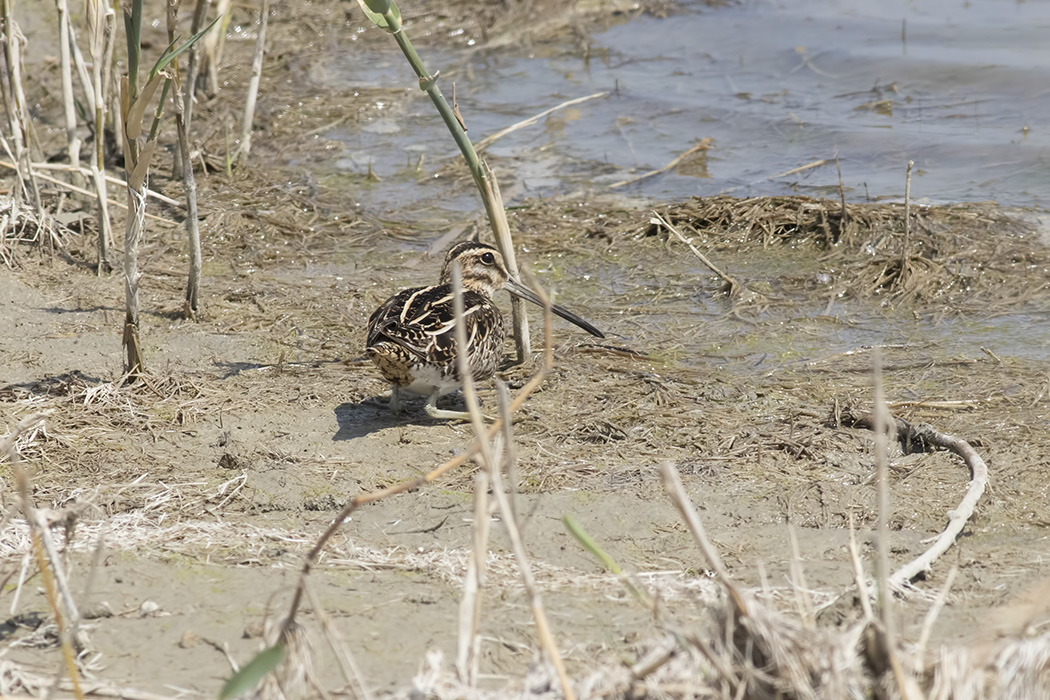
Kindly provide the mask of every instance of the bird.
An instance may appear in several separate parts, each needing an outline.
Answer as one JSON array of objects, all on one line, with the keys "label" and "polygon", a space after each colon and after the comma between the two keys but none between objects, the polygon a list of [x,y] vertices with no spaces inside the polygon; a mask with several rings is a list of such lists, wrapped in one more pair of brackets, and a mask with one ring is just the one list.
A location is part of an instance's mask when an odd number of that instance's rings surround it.
[{"label": "bird", "polygon": [[[405,289],[386,300],[370,316],[367,330],[366,353],[392,387],[390,406],[395,415],[400,413],[400,392],[405,391],[426,396],[425,411],[431,418],[469,420],[468,413],[438,409],[437,398],[453,392],[463,386],[458,367],[452,278],[454,266],[459,264],[468,365],[474,382],[485,381],[495,373],[503,356],[506,331],[504,320],[492,297],[501,288],[536,305],[544,305],[538,296],[511,276],[500,252],[491,245],[467,240],[452,246],[446,254],[437,285]],[[552,305],[553,312],[599,338],[605,337],[601,331],[580,317],[557,305]]]}]

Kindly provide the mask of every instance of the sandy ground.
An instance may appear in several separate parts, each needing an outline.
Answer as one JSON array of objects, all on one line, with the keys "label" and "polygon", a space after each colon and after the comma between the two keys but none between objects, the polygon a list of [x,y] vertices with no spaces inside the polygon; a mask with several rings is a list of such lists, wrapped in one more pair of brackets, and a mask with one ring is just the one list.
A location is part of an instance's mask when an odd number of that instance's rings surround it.
[{"label": "sandy ground", "polygon": [[[876,508],[872,438],[867,432],[829,425],[837,405],[871,405],[871,338],[881,345],[887,397],[898,414],[973,441],[992,468],[991,486],[960,540],[917,587],[935,595],[953,565],[959,573],[933,634],[936,642],[955,643],[1013,633],[1048,618],[1039,590],[1050,570],[1046,367],[977,341],[947,342],[938,322],[980,326],[971,316],[946,315],[944,297],[917,295],[898,306],[861,290],[828,315],[815,281],[849,266],[827,258],[816,240],[796,247],[735,238],[737,228],[712,224],[696,242],[715,252],[755,294],[740,303],[721,302],[717,281],[665,235],[651,235],[646,206],[611,200],[587,205],[532,201],[511,220],[543,282],[558,286],[560,301],[608,332],[609,343],[595,343],[565,323],[555,325],[555,368],[515,423],[520,513],[556,637],[574,674],[635,658],[661,627],[566,531],[560,519],[572,515],[624,567],[661,596],[666,616],[701,626],[717,596],[704,561],[660,484],[658,465],[675,465],[732,575],[789,611],[797,605],[790,569],[793,532],[812,605],[829,625],[855,617],[847,542],[851,518],[870,571]],[[91,233],[66,239],[66,252],[54,255],[21,245],[16,268],[0,270],[0,420],[9,428],[31,411],[48,410],[46,428],[22,439],[20,450],[37,506],[75,515],[75,529],[55,531],[86,621],[85,666],[100,682],[161,694],[214,694],[231,672],[225,653],[242,665],[261,648],[261,629],[285,611],[305,552],[349,497],[419,476],[463,450],[473,439],[468,426],[427,419],[418,400],[399,418],[387,411],[385,385],[363,355],[364,324],[372,308],[398,288],[433,280],[438,262],[420,253],[438,237],[426,231],[406,239],[416,222],[377,220],[345,203],[339,189],[297,180],[265,159],[282,150],[310,147],[275,114],[272,137],[250,178],[210,174],[201,184],[206,266],[204,314],[198,323],[179,317],[185,256],[180,228],[158,225],[146,243],[143,335],[149,376],[134,384],[121,384],[122,280],[93,272]],[[465,466],[423,489],[361,508],[332,541],[311,576],[311,587],[373,690],[404,688],[432,647],[454,657],[461,582],[471,544],[473,466]],[[947,453],[895,455],[891,462],[891,560],[899,565],[921,552],[963,495],[970,474]],[[59,660],[22,520],[9,517],[0,544],[9,617],[1,629],[7,659],[37,677],[53,675]],[[493,688],[523,673],[535,656],[535,625],[503,532],[496,522],[483,621],[482,673]],[[1013,278],[994,301],[999,314],[1042,308],[1045,278]],[[300,615],[312,638],[319,682],[332,689],[343,685],[311,601]],[[898,622],[915,636],[931,599],[915,596],[899,604]],[[1002,245],[988,269],[1017,264],[1016,248]],[[503,373],[518,388],[537,367],[534,361]],[[11,466],[3,465],[5,507],[16,503]],[[1041,246],[1026,239],[1025,255],[1046,256]],[[325,122],[323,110],[306,118],[306,127]],[[555,229],[533,225],[553,216],[562,223]],[[967,300],[982,303],[976,282]]]}]

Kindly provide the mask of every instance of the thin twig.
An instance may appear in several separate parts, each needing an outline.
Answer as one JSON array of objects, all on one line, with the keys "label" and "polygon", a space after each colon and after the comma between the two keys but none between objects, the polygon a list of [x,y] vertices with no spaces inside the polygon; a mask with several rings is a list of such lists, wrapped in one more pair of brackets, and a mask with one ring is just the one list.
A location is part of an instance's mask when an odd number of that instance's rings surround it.
[{"label": "thin twig", "polygon": [[808,593],[806,581],[802,564],[801,553],[794,524],[788,523],[788,533],[791,552],[790,570],[791,574],[791,583],[793,588],[800,616],[807,627],[814,630],[816,626],[812,603]]},{"label": "thin twig", "polygon": [[829,161],[826,159],[821,159],[809,163],[772,176],[768,179],[774,179],[794,174],[825,165]]},{"label": "thin twig", "polygon": [[[78,626],[80,617],[67,581],[62,564],[50,534],[49,526],[40,513],[31,503],[29,481],[25,471],[19,467],[13,470],[18,487],[20,506],[33,532],[33,545],[46,596],[55,618],[65,670],[73,685],[74,693],[78,700],[83,700],[84,695],[80,687],[78,670],[75,662],[76,654],[73,649],[75,641],[70,633]],[[58,595],[62,597],[62,605],[59,604]],[[65,615],[61,610],[65,606]],[[61,675],[61,668],[56,683]]]},{"label": "thin twig", "polygon": [[937,596],[933,604],[925,617],[919,638],[916,647],[916,652],[915,656],[921,661],[923,657],[932,632],[933,626],[937,618],[944,606],[947,600],[949,592],[958,573],[958,566],[952,566],[948,573],[944,584]]},{"label": "thin twig", "polygon": [[476,152],[480,153],[495,141],[513,132],[534,124],[540,119],[567,107],[591,100],[608,96],[610,92],[604,91],[585,96],[568,100],[528,118],[518,122],[480,140],[474,147]]},{"label": "thin twig", "polygon": [[909,160],[907,166],[906,175],[905,198],[905,215],[904,226],[905,232],[901,261],[901,277],[903,277],[910,251],[911,235],[910,194],[912,170],[914,165],[914,161]]},{"label": "thin twig", "polygon": [[726,283],[727,292],[730,296],[734,296],[740,292],[742,288],[739,282],[718,268],[671,224],[661,215],[656,210],[652,210],[653,217],[650,221],[650,223],[663,226],[689,247],[691,251],[700,261]]},{"label": "thin twig", "polygon": [[665,462],[659,466],[664,486],[672,501],[683,517],[703,555],[707,560],[716,577],[729,594],[737,613],[744,618],[749,615],[748,606],[741,592],[731,578],[718,553],[710,541],[695,509],[687,495],[676,468],[670,462]]},{"label": "thin twig", "polygon": [[347,684],[356,689],[358,700],[371,700],[372,696],[365,683],[363,676],[343,638],[327,613],[312,586],[305,584],[306,593],[314,613],[321,625],[322,632],[331,650],[335,656],[342,675]]},{"label": "thin twig", "polygon": [[[44,175],[31,169],[34,177],[60,186],[67,189],[89,197],[95,197],[96,193],[90,191],[59,179]],[[178,226],[177,222],[147,213],[146,212],[145,217],[174,226]],[[127,210],[129,209],[128,205],[124,203],[110,199],[106,199],[108,204]],[[10,163],[0,160],[0,166],[4,166],[17,171],[18,168]],[[126,182],[113,178],[107,176],[107,181],[115,181],[126,187]],[[147,190],[147,195],[156,198],[161,199],[163,196]]]},{"label": "thin twig", "polygon": [[622,187],[646,179],[673,169],[686,158],[699,151],[705,151],[709,149],[713,141],[711,137],[704,137],[700,142],[687,150],[662,167],[641,174],[609,185],[610,189]]},{"label": "thin twig", "polygon": [[849,516],[849,551],[853,568],[855,582],[857,586],[861,607],[867,621],[874,621],[874,616],[867,581],[863,565],[856,542],[853,514],[852,511]]}]

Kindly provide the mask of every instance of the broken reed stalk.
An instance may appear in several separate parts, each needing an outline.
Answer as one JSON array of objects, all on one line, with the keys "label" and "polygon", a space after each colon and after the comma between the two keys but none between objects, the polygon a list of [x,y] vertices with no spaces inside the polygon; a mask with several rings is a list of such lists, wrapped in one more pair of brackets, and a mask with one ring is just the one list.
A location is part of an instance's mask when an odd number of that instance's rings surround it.
[{"label": "broken reed stalk", "polygon": [[[548,660],[554,667],[559,679],[564,700],[575,700],[576,695],[549,623],[540,591],[537,585],[528,554],[524,544],[520,525],[514,513],[508,491],[513,485],[504,486],[500,464],[490,463],[487,467],[492,485],[492,491],[502,515],[502,520],[512,547],[536,626],[538,641]],[[549,299],[541,296],[549,313],[550,306]],[[504,423],[504,429],[510,431],[511,427],[509,423]],[[484,432],[478,432],[478,440],[482,438]]]},{"label": "broken reed stalk", "polygon": [[451,271],[451,282],[455,322],[453,331],[456,344],[456,368],[458,377],[462,385],[461,390],[469,413],[471,425],[476,436],[480,448],[481,466],[486,469],[490,469],[494,463],[494,453],[490,439],[486,435],[484,420],[481,413],[470,365],[465,325],[461,268],[458,262],[454,262]]},{"label": "broken reed stalk", "polygon": [[218,24],[209,25],[210,29],[206,30],[203,40],[203,52],[207,59],[207,84],[206,91],[213,94],[219,90],[218,67],[223,57],[226,32],[231,18],[232,0],[216,0],[216,17]]},{"label": "broken reed stalk", "polygon": [[70,52],[71,43],[69,14],[67,0],[56,0],[56,7],[58,15],[60,76],[63,99],[65,126],[67,139],[67,156],[71,165],[78,170],[80,166],[80,153],[81,143],[77,130],[76,100],[74,95],[72,79],[72,62]]},{"label": "broken reed stalk", "polygon": [[[104,70],[102,90],[102,99],[106,106],[105,110],[112,129],[113,137],[111,144],[115,153],[123,157],[123,142],[120,136],[123,132],[123,124],[120,106],[119,78],[114,57],[117,33],[116,24],[116,13],[111,4],[111,0],[96,0],[105,3],[106,11],[105,43],[104,50],[103,66]],[[99,140],[105,145],[105,122],[97,127],[101,130]],[[113,239],[111,230],[110,243]]]},{"label": "broken reed stalk", "polygon": [[260,0],[259,15],[259,28],[255,44],[251,72],[241,127],[241,139],[237,157],[238,167],[245,167],[250,153],[253,122],[261,77],[265,48],[269,9],[269,0]]},{"label": "broken reed stalk", "polygon": [[[190,49],[185,81],[182,87],[183,115],[184,128],[188,134],[192,132],[192,124],[194,100],[201,62],[201,55],[203,48],[203,43],[207,41],[207,36],[203,42],[196,44]],[[209,0],[197,0],[191,20],[191,34],[195,35],[202,30],[207,11],[211,4]],[[175,176],[182,176],[181,167],[192,167],[191,163],[184,161],[181,153],[177,163],[180,169]]]},{"label": "broken reed stalk", "polygon": [[[485,160],[480,161],[484,176],[479,185],[482,189],[482,198],[486,203],[491,202],[490,221],[499,249],[508,251],[509,255],[504,256],[509,271],[517,278],[518,269],[509,225],[497,178]],[[531,340],[524,301],[511,294],[512,323],[517,361],[522,364],[531,354]]]},{"label": "broken reed stalk", "polygon": [[335,656],[342,676],[348,687],[354,690],[357,700],[371,700],[372,697],[358,666],[338,629],[325,610],[318,596],[310,585],[306,584],[306,593],[330,649]]},{"label": "broken reed stalk", "polygon": [[17,463],[14,445],[18,435],[42,421],[43,414],[33,414],[22,421],[13,433],[0,444],[0,457],[12,456],[13,472],[17,484],[19,504],[31,531],[32,544],[47,600],[55,619],[63,661],[62,667],[68,675],[73,686],[75,697],[79,700],[83,700],[84,696],[80,684],[72,633],[79,625],[80,616],[65,575],[63,565],[50,533],[49,525],[38,510],[32,506],[28,475]]},{"label": "broken reed stalk", "polygon": [[610,189],[622,187],[654,176],[671,170],[688,157],[693,154],[700,151],[705,151],[709,149],[713,141],[712,137],[704,137],[700,142],[679,155],[671,161],[661,167],[621,181],[609,185]]},{"label": "broken reed stalk", "polygon": [[853,569],[855,583],[857,587],[861,607],[866,621],[871,622],[875,619],[872,607],[866,574],[856,541],[853,513],[849,512],[849,538],[848,547]]},{"label": "broken reed stalk", "polygon": [[841,209],[840,234],[840,238],[845,235],[849,220],[846,202],[844,185],[842,175],[840,161],[836,152],[835,159],[836,163],[838,178]]},{"label": "broken reed stalk", "polygon": [[[457,351],[456,356],[457,368],[476,440],[480,447],[482,469],[486,471],[509,539],[511,543],[537,628],[538,640],[549,661],[554,667],[559,678],[565,700],[575,700],[575,694],[549,623],[524,544],[519,523],[507,492],[514,485],[504,488],[501,460],[497,458],[485,428],[470,369],[468,351],[460,269],[458,264],[454,264],[452,271],[453,304],[456,322],[454,328]],[[505,405],[501,405],[502,421],[506,446],[514,439],[509,418],[510,413]],[[549,313],[552,306],[549,297],[537,288],[537,293]]]},{"label": "broken reed stalk", "polygon": [[[303,584],[326,545],[347,519],[360,507],[395,495],[412,491],[432,483],[451,470],[476,457],[481,449],[480,441],[476,440],[464,452],[448,460],[421,477],[401,482],[380,490],[358,495],[351,499],[333,519],[306,555],[300,573],[300,578],[282,628],[287,630],[294,622],[303,597]],[[511,413],[517,411],[543,382],[553,366],[553,315],[549,308],[545,308],[544,319],[544,361],[533,376],[519,392],[508,408]],[[502,421],[498,419],[484,433],[489,441],[501,430]],[[532,283],[533,289],[538,289],[538,285]]]},{"label": "broken reed stalk", "polygon": [[[176,160],[181,164],[180,170],[183,182],[186,206],[186,224],[189,255],[189,265],[183,315],[190,320],[195,320],[199,315],[202,266],[202,256],[197,205],[197,191],[194,171],[191,163],[189,136],[185,115],[185,102],[182,97],[181,74],[177,56],[172,62],[173,81],[175,86],[173,99],[179,156]],[[174,45],[177,28],[178,10],[182,0],[168,0],[167,25],[169,45]]]},{"label": "broken reed stalk", "polygon": [[139,143],[144,112],[159,82],[151,81],[140,95],[138,74],[141,48],[142,0],[132,0],[123,6],[128,62],[128,74],[121,79],[121,106],[127,189],[128,215],[126,219],[124,243],[125,320],[122,341],[125,360],[125,369],[130,381],[134,381],[145,369],[139,336],[139,293],[140,273],[138,267],[138,253],[145,220],[145,190],[150,158],[157,142]]},{"label": "broken reed stalk", "polygon": [[672,233],[681,241],[686,244],[694,255],[706,266],[720,278],[724,281],[723,290],[730,296],[736,296],[743,288],[741,284],[732,277],[722,271],[716,266],[694,246],[690,240],[685,238],[670,222],[655,210],[652,210],[653,217],[649,222],[655,225],[662,226]]},{"label": "broken reed stalk", "polygon": [[98,263],[96,271],[100,276],[113,270],[109,260],[109,245],[112,235],[108,204],[107,179],[105,173],[105,135],[106,113],[105,86],[108,77],[102,73],[105,66],[112,72],[111,63],[106,60],[108,48],[112,47],[114,12],[106,0],[89,0],[88,20],[92,61],[91,76],[91,89],[94,103],[95,147],[93,157],[88,159],[91,178],[95,188],[97,213],[97,247]]},{"label": "broken reed stalk", "polygon": [[[427,93],[445,123],[462,154],[481,196],[494,235],[496,246],[502,254],[510,272],[517,279],[518,267],[502,201],[498,196],[498,188],[491,170],[483,164],[467,134],[467,129],[458,110],[450,106],[437,84],[438,73],[430,74],[405,32],[398,7],[389,0],[357,0],[366,15],[375,25],[391,34],[402,51],[418,78],[420,89]],[[512,302],[513,324],[518,363],[524,362],[530,355],[527,319],[523,303],[515,298]]]},{"label": "broken reed stalk", "polygon": [[908,691],[916,683],[905,672],[901,664],[897,644],[897,634],[893,617],[889,564],[889,530],[888,523],[890,515],[889,488],[888,446],[891,436],[896,437],[895,427],[890,418],[884,395],[880,350],[877,346],[872,350],[875,436],[875,457],[878,489],[877,556],[876,564],[878,605],[881,637],[880,652],[884,655],[900,693],[907,700],[914,695]]},{"label": "broken reed stalk", "polygon": [[[44,220],[42,204],[37,186],[29,165],[32,159],[30,154],[31,134],[31,124],[22,78],[22,56],[21,49],[25,39],[13,17],[12,6],[14,0],[0,0],[3,16],[4,52],[6,67],[7,88],[4,92],[5,102],[15,152],[11,155],[18,167],[19,192],[34,209],[40,220]],[[12,197],[12,221],[17,222],[20,217],[18,209],[19,197]]]},{"label": "broken reed stalk", "polygon": [[694,506],[689,499],[677,470],[670,462],[663,462],[660,467],[661,477],[666,491],[685,521],[698,546],[718,580],[728,593],[738,616],[745,617],[750,614],[747,603],[739,589],[729,575],[717,551],[709,539]]},{"label": "broken reed stalk", "polygon": [[[121,109],[129,212],[126,224],[124,270],[126,307],[123,340],[125,355],[125,371],[129,381],[137,379],[145,370],[139,337],[139,286],[138,251],[144,228],[147,184],[151,157],[157,145],[159,127],[171,79],[164,71],[168,65],[200,39],[203,32],[194,35],[179,47],[168,47],[147,74],[145,83],[140,90],[139,81],[140,48],[143,0],[132,0],[124,5],[124,21],[128,54],[128,74],[121,79]],[[162,88],[148,135],[142,138],[142,120],[158,88]]]},{"label": "broken reed stalk", "polygon": [[491,472],[496,466],[491,440],[486,433],[470,368],[464,313],[461,267],[456,261],[452,266],[451,277],[455,323],[456,361],[457,373],[462,382],[462,390],[477,443],[480,447],[482,468],[476,478],[474,544],[468,565],[461,604],[460,638],[457,648],[457,671],[464,683],[471,685],[475,684],[478,675],[480,642],[477,632],[480,621],[482,600],[481,592],[488,541],[488,505],[487,488],[492,479]]},{"label": "broken reed stalk", "polygon": [[475,150],[480,153],[497,140],[511,133],[534,124],[540,119],[565,108],[591,100],[608,96],[610,92],[604,91],[586,96],[567,100],[553,107],[520,121],[482,139],[474,145]]},{"label": "broken reed stalk", "polygon": [[491,519],[489,508],[489,479],[486,470],[478,470],[474,480],[474,521],[472,527],[472,547],[464,578],[459,611],[459,625],[457,646],[456,669],[459,681],[470,688],[476,685],[479,672],[481,638],[479,633],[483,603],[483,594]]},{"label": "broken reed stalk", "polygon": [[912,170],[915,161],[909,160],[907,165],[906,174],[905,192],[904,239],[900,262],[900,271],[897,277],[896,286],[903,287],[907,276],[909,265],[911,242],[910,194]]},{"label": "broken reed stalk", "polygon": [[953,564],[947,575],[945,582],[924,619],[919,638],[916,645],[916,658],[923,659],[935,622],[947,601],[948,595],[958,573],[958,566]]},{"label": "broken reed stalk", "polygon": [[[92,192],[75,186],[63,180],[45,175],[36,170],[41,169],[57,169],[66,170],[70,167],[64,164],[58,168],[54,164],[30,163],[29,166],[34,178],[57,185],[62,188],[90,197],[95,196]],[[146,196],[177,206],[182,206],[181,204],[147,188]],[[145,218],[175,227],[177,223],[168,219],[147,213]],[[117,184],[123,187],[127,185],[126,181],[108,175],[104,177],[108,182]],[[125,210],[129,207],[125,203],[110,199],[106,203]],[[0,160],[0,167],[5,167],[15,170],[19,169],[10,163]],[[86,174],[91,174],[89,169]]]}]

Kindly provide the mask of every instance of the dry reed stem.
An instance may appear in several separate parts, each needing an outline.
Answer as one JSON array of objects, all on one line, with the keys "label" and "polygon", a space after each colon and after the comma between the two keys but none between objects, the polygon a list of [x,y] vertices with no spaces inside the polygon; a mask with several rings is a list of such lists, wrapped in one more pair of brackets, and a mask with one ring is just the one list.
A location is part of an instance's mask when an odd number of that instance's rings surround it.
[{"label": "dry reed stem", "polygon": [[809,595],[796,530],[793,524],[789,523],[787,528],[791,552],[790,566],[791,584],[794,591],[799,615],[806,626],[812,629],[816,627],[815,619],[812,602]]},{"label": "dry reed stem", "polygon": [[877,475],[878,503],[877,538],[877,571],[880,629],[880,648],[878,652],[885,655],[900,694],[907,700],[923,698],[915,682],[903,669],[898,652],[897,635],[892,609],[892,595],[889,568],[889,537],[888,522],[890,517],[888,449],[889,433],[896,436],[896,427],[892,421],[885,401],[882,376],[881,353],[876,347],[872,353],[874,394],[875,456]]},{"label": "dry reed stem", "polygon": [[910,159],[907,164],[905,189],[904,240],[902,248],[900,264],[900,272],[897,280],[902,283],[906,279],[911,245],[911,203],[910,199],[912,170],[915,162]]},{"label": "dry reed stem", "polygon": [[648,171],[639,175],[609,185],[610,189],[622,187],[654,176],[671,170],[689,156],[700,151],[705,151],[709,149],[713,141],[712,137],[704,137],[700,142],[688,149],[660,168]]},{"label": "dry reed stem", "polygon": [[[513,486],[505,488],[499,465],[491,463],[487,465],[494,495],[503,517],[503,523],[517,561],[521,577],[535,622],[538,640],[548,660],[554,667],[559,679],[565,700],[575,700],[576,696],[548,620],[540,591],[537,586],[528,554],[525,548],[519,522],[514,513],[507,490]],[[550,299],[542,296],[548,314],[550,314]],[[479,431],[478,436],[480,441],[484,433]],[[505,424],[505,429],[510,430],[510,426]],[[503,407],[502,412],[507,413],[507,409]]]},{"label": "dry reed stem", "polygon": [[[52,177],[36,172],[35,168],[40,164],[28,164],[34,177],[59,186],[74,192],[90,197],[97,197],[97,193],[88,190]],[[146,213],[146,218],[173,226],[178,226],[177,222],[158,216]],[[106,200],[106,204],[113,205],[125,210],[130,209],[127,204],[113,200]],[[146,196],[150,196],[162,201],[170,199],[147,189]],[[106,181],[114,182],[122,186],[126,186],[127,182],[106,175]],[[18,171],[18,167],[0,159],[0,165]],[[69,169],[62,166],[63,170]],[[182,206],[176,202],[176,206]],[[93,172],[88,170],[89,175]]]},{"label": "dry reed stem", "polygon": [[829,161],[826,159],[820,159],[809,163],[789,170],[769,177],[770,180],[779,178],[794,174],[825,165]]},{"label": "dry reed stem", "polygon": [[[80,617],[65,575],[61,561],[50,534],[49,526],[38,510],[33,507],[30,497],[29,479],[24,470],[17,466],[14,471],[21,508],[32,531],[32,545],[44,587],[46,598],[54,616],[62,654],[63,664],[72,684],[76,698],[82,700],[84,696],[80,687],[76,656],[73,648],[75,641],[70,632],[78,627]],[[61,613],[64,604],[66,614]],[[58,603],[60,594],[63,604]]]},{"label": "dry reed stem", "polygon": [[472,525],[472,547],[462,585],[456,665],[459,681],[468,686],[476,686],[479,671],[481,638],[479,633],[483,603],[482,593],[485,582],[486,564],[491,518],[488,495],[489,481],[487,471],[480,470],[475,474],[474,487],[474,521]]},{"label": "dry reed stem", "polygon": [[[2,3],[3,12],[4,46],[8,81],[11,90],[3,92],[8,101],[7,110],[10,122],[11,135],[14,142],[14,152],[9,154],[18,165],[16,169],[19,181],[20,189],[32,205],[39,219],[43,219],[43,209],[36,181],[28,164],[32,159],[30,152],[31,139],[30,135],[31,123],[22,78],[22,48],[26,41],[13,17],[12,8],[13,2],[6,0]],[[17,206],[18,198],[12,198],[13,206]],[[16,219],[18,215],[17,209],[15,215]]]},{"label": "dry reed stem", "polygon": [[[259,0],[259,26],[254,49],[250,78],[241,127],[241,141],[237,156],[238,167],[245,167],[250,153],[255,110],[261,78],[268,22],[269,8],[269,0]],[[192,165],[186,162],[186,171],[192,171]]]},{"label": "dry reed stem", "polygon": [[[180,163],[185,199],[186,217],[185,221],[189,262],[184,306],[183,311],[185,318],[192,320],[196,319],[200,311],[200,298],[202,267],[202,254],[198,216],[196,180],[191,160],[189,137],[185,116],[185,102],[182,98],[181,73],[177,57],[171,67],[174,77],[175,92],[173,99],[179,158],[175,159]],[[177,1],[168,0],[167,24],[169,44],[175,45],[177,27]]]},{"label": "dry reed stem", "polygon": [[608,96],[610,92],[604,91],[585,96],[568,100],[505,128],[480,140],[474,147],[476,152],[480,153],[495,141],[511,133],[536,123],[538,120],[562,109],[591,100]]},{"label": "dry reed stem", "polygon": [[470,365],[464,316],[464,311],[461,269],[458,263],[454,261],[451,271],[451,282],[453,297],[453,306],[455,322],[453,331],[457,349],[456,358],[457,373],[462,385],[461,389],[468,411],[471,425],[480,449],[481,464],[482,468],[489,469],[495,464],[491,439],[486,436],[484,419],[481,413]]},{"label": "dry reed stem", "polygon": [[332,652],[335,656],[341,673],[348,686],[354,689],[358,700],[372,700],[372,695],[365,683],[363,676],[352,654],[339,631],[325,610],[312,586],[306,583],[305,590],[315,615],[320,623],[323,634]]},{"label": "dry reed stem", "polygon": [[[479,187],[489,215],[491,225],[497,246],[503,256],[509,272],[517,279],[519,273],[514,246],[497,178],[485,160],[480,160],[479,164],[482,176],[479,182]],[[531,340],[526,309],[524,301],[511,294],[512,326],[518,363],[524,363],[531,355]]]},{"label": "dry reed stem", "polygon": [[[175,208],[184,209],[185,205],[177,200],[162,194],[147,187],[145,190],[147,197],[154,199]],[[34,162],[29,165],[36,171],[44,170],[61,171],[69,171],[73,168],[67,164],[39,162]],[[127,183],[122,179],[113,175],[106,174],[105,179],[108,183],[117,185],[121,187],[125,187]],[[87,176],[91,172],[88,168],[80,167],[79,172]],[[0,165],[13,169],[15,167],[10,163],[0,161]]]},{"label": "dry reed stem", "polygon": [[75,171],[79,171],[81,141],[77,132],[76,100],[74,95],[72,79],[72,69],[70,52],[71,38],[69,14],[67,0],[56,0],[59,28],[59,50],[60,72],[67,143],[67,154],[70,164]]},{"label": "dry reed stem", "polygon": [[87,14],[92,61],[90,90],[94,104],[95,144],[94,158],[89,159],[89,171],[95,187],[98,222],[97,252],[99,261],[97,271],[99,275],[112,270],[108,260],[108,251],[112,236],[112,228],[108,206],[107,181],[105,173],[105,134],[106,114],[105,85],[109,75],[103,75],[103,66],[110,66],[108,73],[112,73],[112,65],[105,61],[107,46],[111,44],[112,28],[115,13],[108,5],[108,0],[90,0]]},{"label": "dry reed stem", "polygon": [[716,266],[693,245],[691,241],[687,239],[665,218],[655,210],[652,211],[653,218],[649,220],[654,224],[661,225],[676,236],[679,240],[686,244],[694,255],[706,266],[720,278],[725,282],[724,290],[731,296],[737,296],[743,288],[735,279],[723,272]]},{"label": "dry reed stem", "polygon": [[486,434],[470,367],[464,316],[463,291],[460,265],[456,262],[452,265],[451,278],[455,322],[454,329],[457,371],[462,383],[462,390],[476,441],[480,448],[482,469],[475,481],[475,537],[473,554],[469,562],[461,603],[460,635],[456,665],[462,681],[468,685],[475,685],[478,670],[479,642],[477,633],[481,610],[481,591],[485,557],[487,553],[488,525],[487,482],[479,476],[496,467],[491,440]]},{"label": "dry reed stem", "polygon": [[695,509],[690,501],[675,466],[668,462],[660,464],[660,470],[665,490],[684,519],[697,544],[719,582],[730,596],[737,614],[746,618],[749,614],[748,606],[740,590],[732,580],[717,551],[710,541]]},{"label": "dry reed stem", "polygon": [[867,621],[875,621],[866,575],[864,571],[863,562],[860,556],[856,541],[853,517],[852,511],[849,517],[849,540],[848,545],[855,581],[862,610]]},{"label": "dry reed stem", "polygon": [[936,620],[947,601],[948,595],[958,573],[958,566],[952,566],[948,573],[946,579],[933,604],[924,619],[920,635],[916,645],[916,655],[919,659],[923,658]]},{"label": "dry reed stem", "polygon": [[879,615],[889,639],[893,639],[892,617],[890,613],[891,595],[888,583],[889,575],[889,541],[888,526],[889,516],[888,450],[886,433],[889,423],[883,392],[881,357],[879,349],[875,347],[872,351],[872,366],[874,389],[874,404],[873,413],[875,437],[875,449],[877,504],[877,549],[876,574],[878,585],[877,593],[879,606]]},{"label": "dry reed stem", "polygon": [[33,413],[20,420],[13,430],[7,435],[0,437],[0,461],[8,457],[13,454],[18,438],[22,435],[35,428],[43,422],[47,415],[53,412],[53,408],[46,411]]}]

